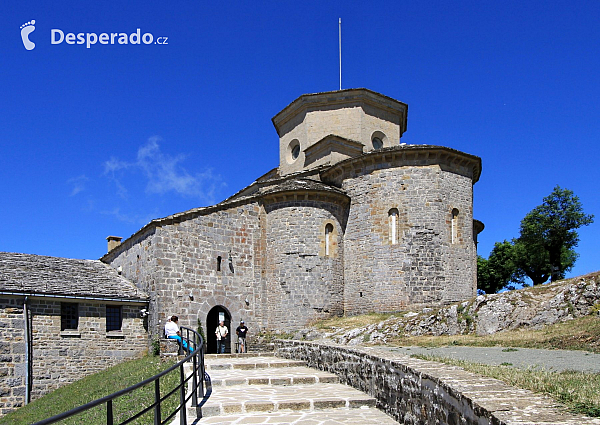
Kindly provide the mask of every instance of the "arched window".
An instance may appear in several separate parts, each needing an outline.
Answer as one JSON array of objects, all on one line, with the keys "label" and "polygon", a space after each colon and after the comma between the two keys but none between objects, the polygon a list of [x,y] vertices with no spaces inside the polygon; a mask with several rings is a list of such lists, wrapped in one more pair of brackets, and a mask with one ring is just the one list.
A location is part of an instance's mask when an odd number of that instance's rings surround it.
[{"label": "arched window", "polygon": [[329,222],[325,227],[325,256],[329,256],[331,252],[332,237],[333,229],[333,225]]},{"label": "arched window", "polygon": [[458,242],[458,217],[459,213],[458,209],[454,208],[452,211],[451,233],[451,240],[452,244],[454,244]]},{"label": "arched window", "polygon": [[390,243],[393,245],[397,244],[398,240],[398,216],[399,214],[397,208],[393,208],[389,210],[388,215],[389,227]]}]

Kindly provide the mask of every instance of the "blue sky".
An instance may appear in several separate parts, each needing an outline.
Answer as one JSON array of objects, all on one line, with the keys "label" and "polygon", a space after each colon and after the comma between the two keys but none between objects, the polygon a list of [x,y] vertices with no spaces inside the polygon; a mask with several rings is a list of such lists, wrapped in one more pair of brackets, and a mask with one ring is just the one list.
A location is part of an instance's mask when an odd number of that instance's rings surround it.
[{"label": "blue sky", "polygon": [[[409,104],[408,127],[403,143],[444,145],[482,157],[483,173],[475,188],[474,216],[487,225],[480,237],[479,253],[487,257],[494,242],[518,236],[519,221],[559,184],[578,194],[587,213],[596,214],[596,223],[580,230],[579,259],[570,276],[600,270],[597,247],[600,234],[599,165],[600,37],[598,33],[599,1],[336,2],[332,1],[212,2],[140,2],[3,1],[0,17],[0,195],[0,250],[77,258],[100,258],[106,251],[106,235],[129,236],[154,218],[221,201],[278,165],[278,139],[270,118],[301,94],[338,89],[338,17],[343,21],[343,88],[366,87]],[[132,33],[137,31],[167,38],[168,45],[86,45],[51,44],[51,29],[59,29],[65,33]],[[29,36],[36,48],[26,51],[21,39],[20,26],[35,19],[35,29]]]}]

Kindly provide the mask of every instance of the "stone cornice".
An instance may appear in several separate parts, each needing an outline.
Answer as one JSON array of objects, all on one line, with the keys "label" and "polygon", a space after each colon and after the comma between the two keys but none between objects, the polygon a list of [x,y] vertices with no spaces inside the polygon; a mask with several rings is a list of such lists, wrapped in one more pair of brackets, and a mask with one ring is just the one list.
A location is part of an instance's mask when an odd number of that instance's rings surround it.
[{"label": "stone cornice", "polygon": [[369,152],[354,158],[350,158],[322,171],[321,178],[324,182],[334,182],[338,184],[344,179],[356,174],[367,173],[377,168],[377,165],[389,164],[386,168],[390,166],[421,166],[437,164],[449,166],[456,172],[463,171],[471,176],[473,184],[478,181],[481,173],[481,158],[453,149],[441,146],[429,145],[401,145],[396,147],[385,148]]},{"label": "stone cornice", "polygon": [[475,219],[473,219],[473,227],[476,233],[477,234],[481,233],[484,229],[485,227],[484,223],[479,220]]},{"label": "stone cornice", "polygon": [[270,193],[262,196],[262,201],[266,204],[285,202],[304,201],[313,201],[333,203],[342,205],[346,205],[350,202],[350,198],[346,195],[340,192],[327,191],[321,190],[310,190],[283,190]]},{"label": "stone cornice", "polygon": [[392,98],[365,88],[356,88],[343,90],[301,95],[271,119],[279,136],[283,136],[280,132],[281,127],[292,118],[302,112],[310,108],[323,107],[330,107],[336,105],[341,105],[353,102],[361,102],[402,117],[402,123],[401,133],[406,132],[408,105]]}]

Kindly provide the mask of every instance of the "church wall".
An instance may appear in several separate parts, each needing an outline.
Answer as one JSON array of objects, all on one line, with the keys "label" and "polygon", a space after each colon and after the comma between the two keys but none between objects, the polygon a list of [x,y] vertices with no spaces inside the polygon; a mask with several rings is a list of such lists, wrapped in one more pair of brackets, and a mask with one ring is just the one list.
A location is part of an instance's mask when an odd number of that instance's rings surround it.
[{"label": "church wall", "polygon": [[[260,307],[263,296],[261,289],[260,272],[256,267],[257,253],[261,246],[259,223],[260,207],[254,203],[215,211],[205,215],[200,215],[176,223],[163,225],[156,230],[156,288],[155,293],[159,322],[155,331],[160,335],[167,315],[179,315],[179,325],[197,329],[197,318],[202,321],[203,327],[208,338],[212,337],[212,330],[206,330],[206,318],[210,308],[220,305],[226,308],[232,315],[232,324],[243,318],[254,333],[262,327],[262,311]],[[219,265],[217,257],[221,257]]]},{"label": "church wall", "polygon": [[[442,211],[446,217],[446,236],[447,250],[444,255],[447,260],[444,265],[444,272],[447,284],[444,289],[443,301],[447,302],[464,300],[476,295],[476,265],[477,257],[473,231],[473,187],[471,179],[460,175],[448,172],[442,172],[440,182],[440,188],[444,206]],[[452,243],[452,209],[458,210],[456,237]]]},{"label": "church wall", "polygon": [[[343,314],[343,235],[346,211],[345,207],[331,202],[312,200],[283,200],[266,204],[267,218],[267,303],[264,307],[268,313],[268,328],[286,331],[295,331],[313,320]],[[331,227],[329,253],[326,252],[326,227],[329,223]]]},{"label": "church wall", "polygon": [[157,327],[159,319],[155,311],[160,302],[156,297],[157,274],[156,235],[156,228],[150,228],[145,231],[129,239],[110,253],[105,261],[113,268],[117,270],[120,268],[122,276],[129,280],[141,290],[149,294],[150,298],[149,308],[151,313],[148,318],[150,330]]},{"label": "church wall", "polygon": [[[461,228],[464,236],[468,236],[465,224],[468,220],[471,192],[471,177],[459,176],[443,179],[448,172],[441,169],[439,165],[399,166],[390,163],[380,162],[366,166],[360,173],[344,180],[342,187],[352,199],[345,237],[345,290],[344,294],[345,310],[347,314],[357,314],[367,311],[385,312],[404,309],[409,306],[424,305],[450,301],[458,294],[470,293],[472,288],[471,275],[462,276],[460,270],[465,268],[464,259],[459,258],[462,254],[458,247],[450,247],[450,223],[448,217],[454,207],[465,211]],[[398,210],[396,222],[396,244],[392,244],[390,209]],[[452,278],[445,273],[452,268],[457,269]]]}]

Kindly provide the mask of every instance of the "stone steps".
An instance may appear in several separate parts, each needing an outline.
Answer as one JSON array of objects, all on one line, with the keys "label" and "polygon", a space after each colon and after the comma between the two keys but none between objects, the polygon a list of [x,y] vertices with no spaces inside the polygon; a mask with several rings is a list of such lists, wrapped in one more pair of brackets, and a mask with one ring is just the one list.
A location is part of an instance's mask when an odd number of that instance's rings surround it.
[{"label": "stone steps", "polygon": [[339,383],[339,378],[333,374],[304,367],[295,367],[291,366],[286,368],[279,368],[279,370],[271,369],[266,376],[264,369],[258,369],[242,370],[238,369],[228,370],[213,371],[211,375],[211,380],[213,387],[223,386],[244,385],[291,385],[304,384],[327,383]]},{"label": "stone steps", "polygon": [[292,360],[280,359],[274,357],[262,359],[263,358],[255,359],[251,357],[242,357],[244,358],[232,359],[220,359],[213,361],[209,360],[205,361],[205,368],[207,372],[222,370],[248,370],[257,369],[280,368],[284,368],[306,366],[306,362]]},{"label": "stone steps", "polygon": [[244,423],[294,424],[374,424],[395,424],[394,420],[375,408],[377,402],[373,397],[347,386],[340,384],[337,375],[309,368],[302,362],[286,360],[269,355],[259,356],[249,354],[206,356],[206,369],[210,376],[213,387],[211,396],[202,409],[203,418],[197,423],[223,424]]},{"label": "stone steps", "polygon": [[253,413],[207,417],[200,420],[198,424],[218,424],[222,425],[253,424],[286,425],[284,424],[303,425],[371,425],[375,424],[380,425],[397,425],[397,422],[377,409],[373,408],[367,408],[349,409],[344,408],[340,409],[328,409],[316,411],[285,411],[266,413]]}]

